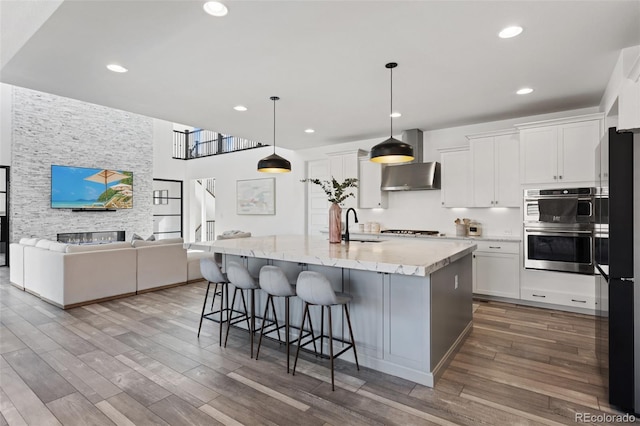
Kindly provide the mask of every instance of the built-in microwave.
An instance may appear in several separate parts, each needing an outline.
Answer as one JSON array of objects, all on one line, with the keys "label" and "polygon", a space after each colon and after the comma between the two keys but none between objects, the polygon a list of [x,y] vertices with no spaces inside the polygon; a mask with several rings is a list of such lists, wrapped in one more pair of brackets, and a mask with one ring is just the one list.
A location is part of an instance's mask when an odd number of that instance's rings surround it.
[{"label": "built-in microwave", "polygon": [[524,193],[524,200],[523,213],[525,222],[571,223],[588,224],[597,222],[597,205],[596,200],[597,192],[597,188],[591,187],[585,187],[583,188],[541,189],[527,189]]}]

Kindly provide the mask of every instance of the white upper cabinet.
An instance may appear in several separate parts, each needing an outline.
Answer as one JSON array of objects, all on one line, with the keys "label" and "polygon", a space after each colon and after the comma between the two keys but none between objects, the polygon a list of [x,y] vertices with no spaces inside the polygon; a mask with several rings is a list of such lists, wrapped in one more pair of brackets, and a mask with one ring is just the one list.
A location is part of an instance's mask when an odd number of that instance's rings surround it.
[{"label": "white upper cabinet", "polygon": [[370,161],[368,156],[363,156],[359,158],[359,167],[358,198],[359,208],[388,208],[388,197],[387,192],[380,189],[381,185],[382,164]]},{"label": "white upper cabinet", "polygon": [[471,157],[473,191],[471,207],[519,207],[520,203],[519,168],[519,149],[518,136],[514,131],[503,134],[496,133],[492,135],[487,134],[480,136],[469,136]]},{"label": "white upper cabinet", "polygon": [[594,169],[595,159],[595,149],[600,139],[602,132],[602,114],[593,114],[592,115],[519,125],[520,133],[520,149],[521,179],[522,184],[569,183],[591,183],[595,181]]},{"label": "white upper cabinet", "polygon": [[470,154],[468,149],[465,147],[448,150],[441,151],[441,163],[442,167],[441,176],[442,182],[441,201],[442,207],[468,207],[472,201],[471,199],[470,182],[471,175],[470,170]]},{"label": "white upper cabinet", "polygon": [[[359,157],[365,154],[365,152],[361,150],[355,150],[328,154],[329,162],[329,174],[339,182],[341,182],[348,178],[353,178],[358,179],[359,175],[358,171],[359,165]],[[349,197],[339,205],[343,208],[358,207],[358,188],[349,188],[348,191],[351,191],[354,195],[354,197]]]},{"label": "white upper cabinet", "polygon": [[522,197],[519,179],[519,134],[515,134],[496,136],[494,140],[495,157],[495,201],[494,205],[500,207],[520,207]]}]

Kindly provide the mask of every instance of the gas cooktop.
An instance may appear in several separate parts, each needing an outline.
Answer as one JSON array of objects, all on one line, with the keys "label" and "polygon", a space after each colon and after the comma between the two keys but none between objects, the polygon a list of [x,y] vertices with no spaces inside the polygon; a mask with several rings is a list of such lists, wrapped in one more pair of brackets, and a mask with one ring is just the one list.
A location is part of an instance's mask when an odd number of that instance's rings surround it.
[{"label": "gas cooktop", "polygon": [[381,233],[399,234],[416,235],[438,235],[440,231],[420,230],[403,230],[389,229],[387,230],[382,230]]}]

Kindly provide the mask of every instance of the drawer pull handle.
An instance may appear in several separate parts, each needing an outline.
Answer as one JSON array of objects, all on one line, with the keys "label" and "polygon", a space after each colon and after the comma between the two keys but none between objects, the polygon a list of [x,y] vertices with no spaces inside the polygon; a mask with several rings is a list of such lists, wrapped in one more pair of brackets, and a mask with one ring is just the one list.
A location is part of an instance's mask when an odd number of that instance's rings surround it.
[{"label": "drawer pull handle", "polygon": [[500,246],[489,246],[490,249],[499,249],[502,247]]},{"label": "drawer pull handle", "polygon": [[544,298],[547,296],[543,295],[532,294],[533,297],[537,297]]},{"label": "drawer pull handle", "polygon": [[572,302],[585,303],[586,303],[586,300],[581,300],[571,299]]}]

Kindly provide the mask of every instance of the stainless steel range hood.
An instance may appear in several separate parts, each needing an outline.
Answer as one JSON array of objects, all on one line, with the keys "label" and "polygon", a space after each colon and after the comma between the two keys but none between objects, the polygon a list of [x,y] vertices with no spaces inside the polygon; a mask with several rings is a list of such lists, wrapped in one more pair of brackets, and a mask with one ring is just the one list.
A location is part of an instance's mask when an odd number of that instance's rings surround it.
[{"label": "stainless steel range hood", "polygon": [[407,163],[399,165],[388,165],[384,167],[382,171],[381,190],[386,191],[432,190],[441,188],[441,180],[440,163],[436,162],[423,163],[423,134],[421,130],[417,129],[403,131],[402,136],[402,141],[413,146],[415,159],[411,163]]}]

